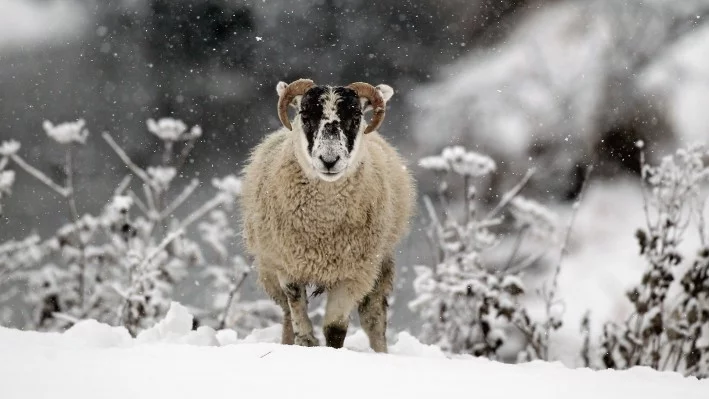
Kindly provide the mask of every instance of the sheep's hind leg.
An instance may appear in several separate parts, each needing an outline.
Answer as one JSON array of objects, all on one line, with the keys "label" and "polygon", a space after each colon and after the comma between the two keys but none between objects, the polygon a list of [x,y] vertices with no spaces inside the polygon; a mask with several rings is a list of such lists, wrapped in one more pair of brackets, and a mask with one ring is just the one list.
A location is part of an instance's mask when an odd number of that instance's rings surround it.
[{"label": "sheep's hind leg", "polygon": [[388,353],[386,340],[387,318],[387,313],[388,307],[387,298],[393,288],[394,266],[394,262],[392,257],[387,257],[382,263],[381,273],[372,291],[360,302],[358,310],[362,327],[369,338],[370,346],[375,352],[382,353]]},{"label": "sheep's hind leg", "polygon": [[314,337],[312,324],[307,312],[307,293],[304,285],[290,282],[285,282],[281,279],[281,286],[287,297],[292,321],[294,337],[294,343],[297,345],[310,347],[319,345],[319,341]]},{"label": "sheep's hind leg", "polygon": [[294,336],[292,318],[287,296],[281,287],[275,274],[263,271],[259,275],[259,280],[262,286],[271,299],[275,301],[283,310],[282,336],[281,343],[285,345],[290,345],[294,344]]}]

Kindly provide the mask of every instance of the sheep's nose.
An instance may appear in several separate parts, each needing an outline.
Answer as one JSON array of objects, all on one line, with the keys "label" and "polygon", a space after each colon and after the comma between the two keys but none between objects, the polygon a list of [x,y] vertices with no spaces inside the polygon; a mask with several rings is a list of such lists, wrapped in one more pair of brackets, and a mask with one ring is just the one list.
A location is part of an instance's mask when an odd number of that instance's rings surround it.
[{"label": "sheep's nose", "polygon": [[340,158],[339,154],[335,159],[331,161],[327,160],[321,156],[319,156],[319,158],[322,162],[325,168],[328,170],[332,169],[335,165],[340,159]]}]

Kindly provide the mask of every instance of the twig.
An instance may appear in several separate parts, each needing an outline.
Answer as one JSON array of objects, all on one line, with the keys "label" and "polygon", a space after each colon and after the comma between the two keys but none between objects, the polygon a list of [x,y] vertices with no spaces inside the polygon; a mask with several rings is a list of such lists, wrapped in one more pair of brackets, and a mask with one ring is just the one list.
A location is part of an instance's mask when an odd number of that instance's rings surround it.
[{"label": "twig", "polygon": [[680,343],[679,347],[679,351],[677,357],[677,358],[673,367],[673,371],[677,372],[681,361],[684,354],[684,346],[685,342],[684,338]]},{"label": "twig", "polygon": [[513,188],[503,195],[502,200],[487,214],[483,220],[492,218],[506,206],[511,200],[515,198],[528,182],[537,169],[531,167],[526,173],[522,179]]},{"label": "twig", "polygon": [[9,161],[9,157],[7,156],[2,156],[4,157],[0,158],[0,171],[4,170],[4,169],[7,165]]},{"label": "twig", "polygon": [[221,320],[219,325],[219,329],[225,328],[226,324],[226,320],[228,316],[234,297],[241,287],[245,281],[249,273],[248,269],[242,273],[242,277],[240,280],[231,291],[229,295],[225,309],[222,315]]},{"label": "twig", "polygon": [[128,174],[122,180],[119,184],[114,191],[114,196],[122,195],[128,187],[130,183],[132,180],[132,175]]},{"label": "twig", "polygon": [[263,358],[272,353],[272,351],[269,351],[264,354],[259,357],[262,358]]},{"label": "twig", "polygon": [[52,316],[58,319],[66,321],[72,323],[70,324],[75,324],[79,322],[80,320],[79,318],[69,315],[65,313],[58,312],[54,312],[53,311]]},{"label": "twig", "polygon": [[66,187],[68,195],[67,194],[67,199],[72,217],[75,223],[80,219],[79,214],[76,205],[74,189],[73,178],[73,163],[71,145],[67,146],[65,161]]},{"label": "twig", "polygon": [[141,269],[147,266],[147,264],[174,240],[179,236],[184,233],[184,229],[213,209],[222,204],[223,200],[219,195],[204,204],[187,217],[178,225],[176,229],[166,236],[163,240],[141,263],[139,267]]},{"label": "twig", "polygon": [[69,194],[69,190],[66,188],[59,185],[40,171],[27,163],[21,157],[16,154],[12,154],[11,158],[14,162],[28,173],[46,185],[57,193],[61,196],[66,198]]},{"label": "twig", "polygon": [[[66,188],[68,194],[66,198],[68,203],[71,216],[75,225],[79,222],[80,218],[76,204],[74,186],[73,182],[74,178],[73,169],[73,161],[71,145],[67,146],[65,161]],[[82,310],[84,312],[85,289],[85,279],[86,259],[85,246],[81,239],[81,235],[79,229],[77,228],[75,235],[80,252],[78,284],[79,298],[79,303]]]},{"label": "twig", "polygon": [[545,255],[547,251],[546,249],[538,251],[536,254],[531,254],[517,264],[505,271],[508,273],[517,273],[530,267]]},{"label": "twig", "polygon": [[145,215],[149,217],[150,213],[149,209],[137,195],[133,190],[129,190],[128,192],[129,196],[133,199],[136,204]]},{"label": "twig", "polygon": [[[640,152],[641,174],[641,191],[643,199],[643,208],[645,216],[648,229],[653,229],[649,213],[649,205],[646,191],[647,189],[646,179],[647,177],[645,158],[645,154],[642,147]],[[652,234],[650,230],[648,233]]]},{"label": "twig", "polygon": [[[547,318],[547,322],[545,324],[546,339],[548,340],[550,336],[552,324],[550,318],[551,312],[551,308],[554,303],[554,301],[558,287],[558,279],[565,254],[566,254],[571,232],[576,215],[584,196],[593,167],[592,165],[589,165],[582,183],[577,201],[575,201],[572,207],[572,211],[561,249],[559,259],[556,266],[552,280],[552,286],[545,300],[545,309]],[[548,345],[544,348],[545,356],[548,355]],[[548,360],[546,356],[544,360]]]},{"label": "twig", "polygon": [[517,235],[516,238],[513,249],[511,252],[510,256],[506,265],[500,272],[504,272],[510,269],[517,254],[521,245],[522,240],[530,225],[525,224],[520,230]]},{"label": "twig", "polygon": [[465,174],[464,179],[464,193],[465,215],[465,222],[466,226],[469,224],[471,216],[471,200],[469,194],[470,188],[470,184],[471,177]]},{"label": "twig", "polygon": [[152,184],[151,180],[145,171],[134,163],[120,146],[116,143],[108,132],[104,132],[102,135],[104,139],[112,148],[121,159],[128,168],[147,184]]},{"label": "twig", "polygon": [[162,163],[165,165],[169,165],[171,159],[173,154],[173,148],[174,144],[173,141],[169,140],[165,140],[164,143],[164,149],[162,157]]},{"label": "twig", "polygon": [[[431,220],[431,228],[432,232],[430,238],[434,247],[436,255],[436,259],[435,264],[437,269],[437,265],[442,261],[444,256],[440,248],[440,241],[442,237],[441,225],[436,213],[435,209],[431,200],[427,195],[424,195],[423,200],[428,213]],[[435,275],[437,270],[433,270]],[[439,244],[438,246],[435,244]]]},{"label": "twig", "polygon": [[581,332],[583,335],[583,341],[581,353],[582,359],[585,367],[591,367],[591,356],[590,351],[591,347],[590,338],[591,333],[590,328],[590,311],[586,311],[584,314],[581,325]]},{"label": "twig", "polygon": [[198,179],[194,178],[183,190],[177,198],[162,211],[160,215],[160,219],[164,219],[170,215],[190,197],[199,185]]},{"label": "twig", "polygon": [[151,189],[149,184],[145,183],[142,187],[143,187],[144,193],[146,197],[146,201],[149,209],[148,217],[153,220],[157,220],[160,216],[155,203],[153,193]]},{"label": "twig", "polygon": [[197,138],[193,138],[187,142],[183,148],[179,157],[175,165],[176,172],[177,171],[179,171],[182,167],[186,161],[188,157],[195,145],[197,140]]}]

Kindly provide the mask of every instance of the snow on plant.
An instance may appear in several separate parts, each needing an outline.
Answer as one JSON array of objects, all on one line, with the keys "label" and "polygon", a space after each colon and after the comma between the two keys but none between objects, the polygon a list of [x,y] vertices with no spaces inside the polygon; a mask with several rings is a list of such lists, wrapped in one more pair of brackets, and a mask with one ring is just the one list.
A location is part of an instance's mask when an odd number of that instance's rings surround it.
[{"label": "snow on plant", "polygon": [[[520,330],[531,335],[537,330],[545,330],[543,326],[537,328],[520,305],[520,299],[526,290],[520,275],[523,264],[511,264],[496,270],[482,262],[481,254],[499,244],[500,238],[490,230],[502,223],[501,212],[508,207],[517,221],[526,228],[553,238],[556,223],[555,216],[540,204],[518,195],[534,171],[529,171],[517,185],[507,192],[493,209],[486,213],[479,210],[475,200],[476,190],[472,180],[486,176],[496,170],[496,163],[489,157],[455,146],[445,148],[440,155],[426,157],[420,160],[419,165],[438,174],[440,183],[437,191],[444,215],[442,221],[429,196],[423,198],[430,221],[427,234],[432,246],[435,258],[433,267],[419,265],[414,268],[416,277],[413,283],[416,298],[408,304],[425,321],[419,337],[425,342],[438,345],[447,352],[466,353],[498,360],[498,350],[505,344],[510,331]],[[448,192],[448,179],[463,178],[465,194],[464,216],[460,219],[453,217]],[[535,357],[543,357],[542,352]]]},{"label": "snow on plant", "polygon": [[[709,179],[709,167],[704,165],[703,158],[709,153],[705,147],[698,145],[676,151],[674,155],[664,157],[659,166],[651,166],[642,161],[642,177],[646,226],[636,233],[642,255],[648,264],[640,282],[626,293],[633,306],[633,313],[624,324],[606,323],[601,341],[603,366],[611,368],[627,368],[640,365],[702,377],[709,377],[709,256],[703,211],[707,196],[700,188]],[[678,248],[692,223],[696,221],[701,247],[692,263],[686,265]]]},{"label": "snow on plant", "polygon": [[[73,147],[86,143],[89,133],[83,120],[55,125],[47,120],[44,124],[46,134],[65,148],[65,182],[59,184],[28,163],[19,155],[20,145],[17,141],[0,142],[0,201],[15,179],[14,171],[4,169],[9,165],[15,165],[43,183],[66,200],[71,222],[59,228],[54,236],[44,240],[34,236],[0,245],[0,285],[12,288],[12,294],[0,296],[0,305],[20,294],[33,311],[25,327],[41,330],[62,330],[79,320],[88,318],[111,324],[122,324],[134,335],[163,317],[168,310],[177,285],[186,278],[190,269],[208,263],[201,247],[206,244],[217,252],[217,262],[208,268],[214,275],[220,267],[227,276],[216,282],[217,290],[226,289],[220,285],[224,279],[233,282],[235,276],[242,278],[238,284],[225,286],[230,300],[212,302],[221,310],[211,311],[210,315],[227,314],[237,299],[236,292],[247,276],[245,260],[237,261],[230,256],[226,243],[235,234],[228,226],[225,210],[229,212],[240,193],[240,180],[232,175],[212,180],[214,195],[180,220],[175,215],[200,185],[199,179],[193,178],[173,197],[167,195],[179,183],[180,170],[202,132],[198,125],[190,129],[181,121],[170,118],[148,121],[148,130],[161,139],[163,150],[160,164],[143,167],[135,164],[109,133],[102,133],[103,138],[127,167],[129,173],[117,186],[112,196],[98,215],[79,214],[74,196]],[[205,242],[197,242],[187,236],[187,229],[197,222]],[[8,307],[3,307],[3,323],[14,316]],[[23,293],[16,288],[22,280],[28,288]],[[224,327],[226,315],[212,321]],[[179,141],[183,148],[178,153],[174,145]]]},{"label": "snow on plant", "polygon": [[89,132],[85,127],[85,120],[81,119],[74,122],[67,122],[56,125],[49,121],[43,121],[43,127],[48,136],[54,140],[62,144],[69,144],[73,142],[84,144],[88,138]]}]

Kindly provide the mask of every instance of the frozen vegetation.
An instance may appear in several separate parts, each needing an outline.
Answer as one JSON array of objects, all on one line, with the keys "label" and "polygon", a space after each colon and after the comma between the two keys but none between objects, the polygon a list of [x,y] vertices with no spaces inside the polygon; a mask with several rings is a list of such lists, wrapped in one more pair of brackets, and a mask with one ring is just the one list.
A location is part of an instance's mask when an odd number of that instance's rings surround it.
[{"label": "frozen vegetation", "polygon": [[[640,365],[702,378],[709,376],[709,266],[704,208],[709,170],[703,163],[708,153],[703,146],[691,146],[665,158],[656,166],[642,162],[642,175],[636,182],[640,195],[622,192],[629,209],[641,210],[627,234],[624,257],[603,259],[609,242],[593,243],[608,236],[591,232],[594,239],[583,238],[589,227],[604,225],[583,215],[601,199],[589,168],[580,195],[565,215],[521,194],[536,170],[531,169],[494,204],[485,204],[477,193],[486,190],[499,165],[492,158],[457,145],[421,159],[418,165],[438,177],[437,198],[423,197],[432,264],[415,264],[414,298],[407,304],[420,321],[420,328],[411,328],[411,332],[446,355],[465,354],[508,363],[523,363],[535,360],[560,361],[571,367],[626,369]],[[75,204],[72,155],[93,137],[83,120],[58,124],[44,122],[45,135],[65,149],[64,182],[57,182],[25,161],[19,141],[0,142],[0,198],[5,206],[12,206],[12,186],[22,183],[17,176],[33,177],[58,194],[73,222],[59,228],[55,236],[40,239],[36,234],[0,245],[2,324],[40,331],[63,331],[92,322],[121,327],[138,340],[160,340],[164,318],[170,303],[180,297],[180,283],[201,276],[207,283],[198,288],[208,296],[207,306],[190,306],[196,317],[186,339],[213,341],[207,332],[217,329],[244,335],[279,322],[280,314],[269,300],[241,299],[240,290],[252,270],[248,260],[231,251],[237,236],[231,221],[242,183],[235,175],[213,180],[210,188],[203,187],[196,178],[189,180],[178,172],[203,130],[176,119],[147,120],[146,132],[161,139],[161,165],[143,166],[135,164],[108,132],[101,135],[125,165],[128,175],[120,181],[100,215],[79,214]],[[211,190],[211,196],[176,215],[198,189]],[[311,308],[313,318],[322,317],[322,302]],[[611,268],[627,268],[625,278]],[[545,264],[551,273],[533,271]],[[578,249],[584,239],[591,243],[589,247]],[[644,154],[644,142],[636,143]],[[464,198],[460,207],[454,198]],[[455,194],[459,186],[465,195]]]},{"label": "frozen vegetation", "polygon": [[[164,7],[168,2],[133,1],[99,8],[96,26],[86,23],[86,8],[73,1],[48,3],[0,0],[0,50],[73,41],[82,29],[90,33],[61,57],[31,69],[22,57],[9,59],[0,84],[12,101],[5,101],[8,127],[0,132],[0,210],[5,234],[0,243],[0,397],[184,397],[252,393],[260,397],[329,394],[360,398],[377,383],[379,396],[478,395],[487,398],[709,397],[709,238],[705,219],[709,152],[702,146],[709,131],[709,54],[709,0],[549,1],[514,20],[515,27],[498,43],[484,35],[477,46],[466,25],[501,32],[508,21],[497,17],[530,2],[427,1],[395,9],[395,1],[297,4],[285,0],[239,4],[202,0],[194,7]],[[243,292],[255,280],[251,260],[241,256],[234,204],[240,199],[240,159],[265,127],[278,122],[257,83],[284,74],[283,66],[336,80],[358,74],[363,55],[369,77],[392,77],[409,102],[396,103],[389,134],[414,138],[402,144],[420,183],[420,213],[425,241],[401,249],[415,254],[402,264],[389,317],[407,307],[403,325],[389,329],[390,355],[371,354],[364,333],[355,328],[341,350],[279,346],[281,311],[261,293],[250,296]],[[71,93],[82,100],[83,119],[65,122],[53,119],[67,114],[56,93]],[[622,172],[602,170],[604,152],[611,152],[626,167]],[[311,299],[310,315],[317,326],[324,313],[322,297]],[[199,36],[214,31],[228,32],[205,45]],[[200,12],[213,11],[240,19],[203,18]],[[174,117],[143,119],[137,109]],[[310,69],[310,58],[321,59],[318,72]],[[157,23],[180,17],[187,25]],[[115,169],[95,144],[107,148]],[[174,118],[180,113],[194,119],[189,124]],[[81,82],[53,87],[52,80]],[[186,40],[182,33],[195,31],[197,40]],[[203,132],[197,120],[217,129]],[[113,66],[96,73],[94,63]],[[427,37],[426,29],[447,29]],[[98,202],[100,211],[85,211]],[[280,40],[285,25],[290,35]]]}]

